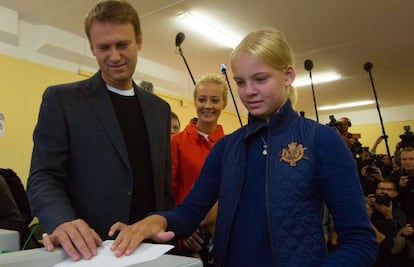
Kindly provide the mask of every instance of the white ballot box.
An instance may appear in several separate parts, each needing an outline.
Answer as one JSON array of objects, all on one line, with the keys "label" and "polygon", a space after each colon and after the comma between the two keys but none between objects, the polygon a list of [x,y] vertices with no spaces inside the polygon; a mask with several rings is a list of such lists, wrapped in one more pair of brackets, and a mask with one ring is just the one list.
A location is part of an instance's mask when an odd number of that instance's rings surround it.
[{"label": "white ballot box", "polygon": [[[45,267],[52,266],[60,262],[65,261],[68,257],[66,253],[62,249],[58,248],[52,252],[48,252],[43,248],[36,248],[38,249],[33,249],[15,252],[0,254],[0,267]],[[182,267],[203,267],[202,262],[196,258],[185,257],[165,254],[156,259],[141,263],[124,266],[137,267]]]},{"label": "white ballot box", "polygon": [[20,239],[19,232],[10,230],[2,229],[0,229],[0,251],[3,252],[8,252],[19,251],[20,249]]}]

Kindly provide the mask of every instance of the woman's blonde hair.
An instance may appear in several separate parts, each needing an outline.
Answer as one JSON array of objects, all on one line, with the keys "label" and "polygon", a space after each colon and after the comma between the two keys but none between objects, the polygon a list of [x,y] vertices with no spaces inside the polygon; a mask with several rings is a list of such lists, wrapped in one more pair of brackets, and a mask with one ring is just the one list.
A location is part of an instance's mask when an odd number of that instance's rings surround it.
[{"label": "woman's blonde hair", "polygon": [[[279,71],[284,71],[289,66],[293,66],[293,54],[290,46],[285,38],[280,31],[272,27],[264,27],[252,32],[248,34],[232,52],[230,58],[232,63],[240,54],[245,53],[252,55],[262,62]],[[293,105],[296,103],[297,97],[296,90],[292,85],[288,89],[289,97]]]},{"label": "woman's blonde hair", "polygon": [[225,107],[227,105],[228,93],[228,86],[225,79],[220,75],[214,74],[215,73],[210,73],[201,77],[196,83],[196,85],[193,93],[194,101],[196,100],[198,88],[203,84],[208,83],[214,83],[220,85],[222,89],[222,93],[224,104]]}]

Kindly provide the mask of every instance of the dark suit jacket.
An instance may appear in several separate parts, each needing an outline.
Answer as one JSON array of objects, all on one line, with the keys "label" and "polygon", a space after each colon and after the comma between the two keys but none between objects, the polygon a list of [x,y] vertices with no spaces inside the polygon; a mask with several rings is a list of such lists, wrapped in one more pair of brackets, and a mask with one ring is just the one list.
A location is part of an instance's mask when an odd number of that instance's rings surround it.
[{"label": "dark suit jacket", "polygon": [[[132,194],[133,176],[122,133],[105,84],[99,72],[89,79],[73,83],[48,87],[44,93],[37,124],[34,131],[34,145],[28,187],[28,196],[34,215],[38,217],[41,224],[46,231],[50,232],[61,223],[78,218],[84,219],[101,237],[105,239],[111,225],[117,221],[128,222],[130,213],[130,206]],[[173,207],[171,188],[170,127],[170,107],[168,103],[153,94],[140,89],[134,84],[135,93],[139,100],[148,133],[154,180],[156,210],[163,210]]]}]

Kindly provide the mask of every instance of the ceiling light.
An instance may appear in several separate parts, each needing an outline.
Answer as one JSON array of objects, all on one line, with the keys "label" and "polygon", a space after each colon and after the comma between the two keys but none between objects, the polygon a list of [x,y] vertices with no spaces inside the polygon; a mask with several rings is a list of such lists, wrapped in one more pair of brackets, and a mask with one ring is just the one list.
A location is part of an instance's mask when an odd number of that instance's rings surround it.
[{"label": "ceiling light", "polygon": [[189,12],[186,12],[179,16],[180,21],[186,25],[194,29],[196,32],[201,33],[207,37],[210,41],[214,41],[218,43],[227,47],[234,48],[237,46],[241,39],[235,38],[230,34],[220,30],[221,26],[220,27],[212,25],[212,24]]},{"label": "ceiling light", "polygon": [[376,102],[373,100],[363,100],[365,101],[360,101],[345,103],[333,105],[328,105],[319,107],[318,110],[324,111],[325,110],[339,109],[355,107],[359,106],[370,105]]},{"label": "ceiling light", "polygon": [[[341,78],[341,77],[338,73],[334,72],[330,72],[332,73],[328,73],[316,75],[312,75],[312,80],[314,85],[315,84],[329,82],[337,80]],[[298,87],[309,85],[311,85],[311,81],[309,77],[305,77],[307,78],[301,78],[297,79],[293,82],[293,86]]]}]

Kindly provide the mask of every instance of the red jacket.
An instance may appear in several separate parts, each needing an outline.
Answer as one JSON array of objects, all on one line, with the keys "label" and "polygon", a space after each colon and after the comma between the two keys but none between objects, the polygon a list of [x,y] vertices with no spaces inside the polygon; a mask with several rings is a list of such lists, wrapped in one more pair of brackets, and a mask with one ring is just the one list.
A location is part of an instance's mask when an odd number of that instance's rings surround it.
[{"label": "red jacket", "polygon": [[203,136],[199,134],[196,127],[197,119],[192,119],[183,131],[172,135],[171,140],[172,170],[172,188],[174,200],[176,205],[181,203],[187,195],[198,177],[205,159],[212,147],[224,134],[222,126],[218,125],[214,131],[208,135],[209,140],[207,141]]}]

